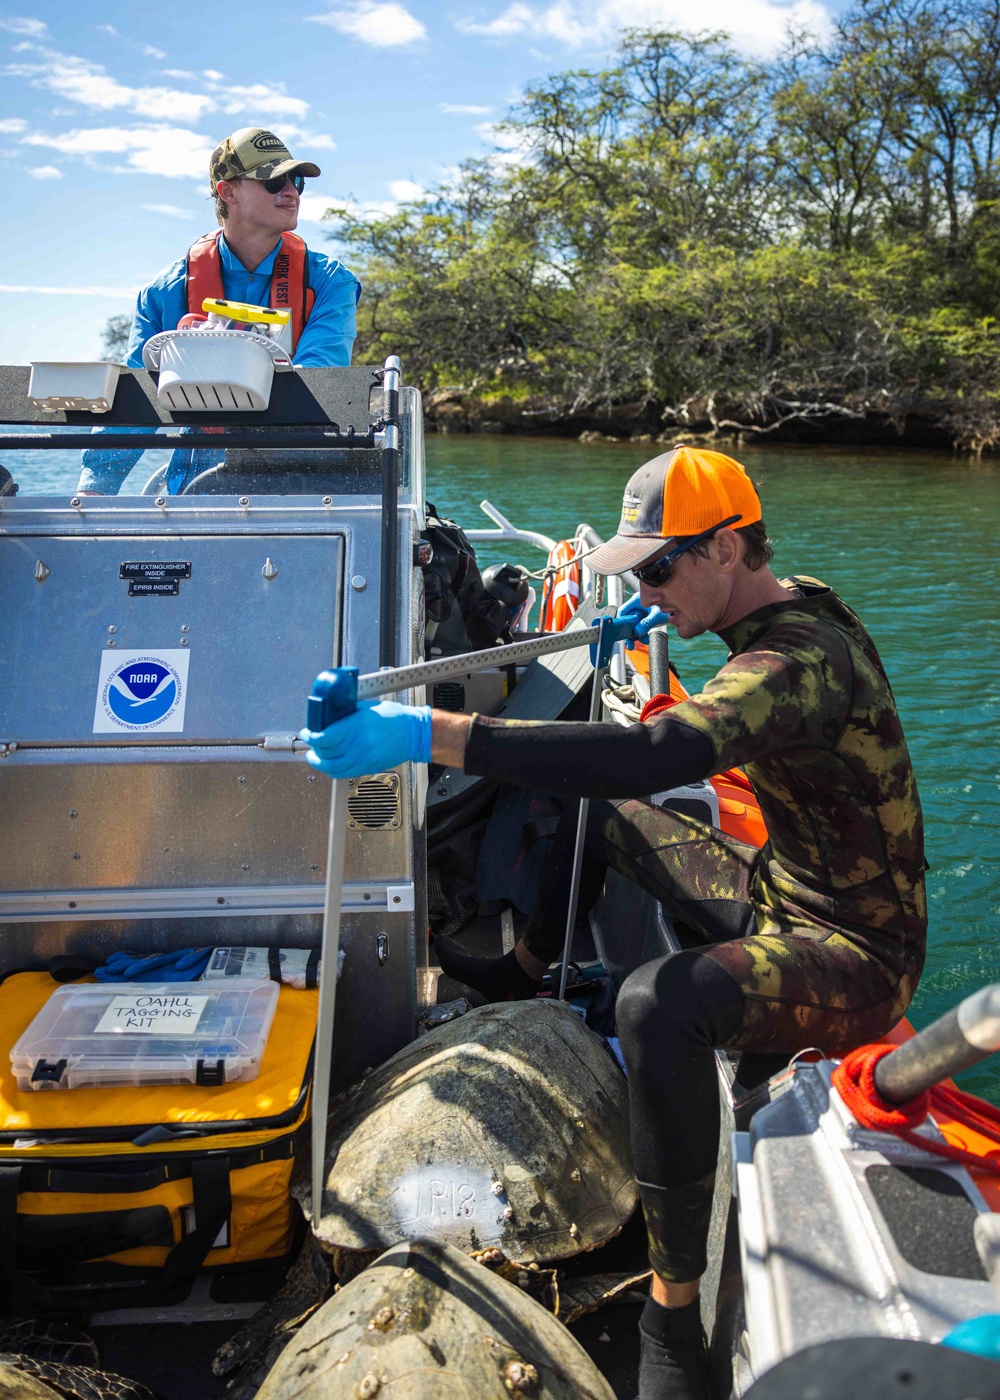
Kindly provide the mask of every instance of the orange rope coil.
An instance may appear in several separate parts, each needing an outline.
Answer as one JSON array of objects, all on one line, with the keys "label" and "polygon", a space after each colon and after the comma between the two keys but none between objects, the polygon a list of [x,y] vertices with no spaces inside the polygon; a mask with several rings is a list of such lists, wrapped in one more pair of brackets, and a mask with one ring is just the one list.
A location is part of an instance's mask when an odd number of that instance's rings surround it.
[{"label": "orange rope coil", "polygon": [[[833,1072],[832,1081],[842,1100],[861,1126],[871,1130],[893,1133],[921,1150],[958,1162],[979,1171],[1000,1175],[1000,1110],[978,1097],[940,1083],[903,1104],[891,1104],[879,1093],[874,1076],[878,1062],[898,1047],[874,1043],[849,1052]],[[916,1128],[924,1122],[928,1114],[936,1111],[997,1144],[996,1151],[970,1152],[949,1142],[942,1142],[917,1133]]]}]

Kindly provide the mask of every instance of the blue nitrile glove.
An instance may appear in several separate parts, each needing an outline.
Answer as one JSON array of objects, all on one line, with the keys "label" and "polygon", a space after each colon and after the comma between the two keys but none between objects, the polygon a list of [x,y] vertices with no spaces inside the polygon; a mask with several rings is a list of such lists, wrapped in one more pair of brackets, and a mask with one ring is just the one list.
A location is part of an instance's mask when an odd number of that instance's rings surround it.
[{"label": "blue nitrile glove", "polygon": [[653,628],[666,623],[668,619],[668,613],[656,606],[644,606],[640,600],[640,594],[636,593],[624,603],[617,613],[616,621],[620,623],[627,619],[633,620],[630,638],[625,642],[629,650],[633,649],[636,640],[645,641],[649,633]]},{"label": "blue nitrile glove", "polygon": [[312,767],[335,779],[355,777],[389,770],[406,761],[427,763],[431,762],[431,706],[414,707],[384,700],[360,702],[357,709],[318,733],[304,728],[298,736],[310,745],[308,761]]},{"label": "blue nitrile glove", "polygon": [[[640,596],[637,592],[620,608],[612,620],[613,624],[615,641],[624,641],[629,650],[633,649],[636,640],[645,640],[649,632],[652,628],[667,622],[668,614],[657,607],[644,607],[640,601]],[[592,666],[597,664],[597,644],[591,643],[589,649]]]},{"label": "blue nitrile glove", "polygon": [[198,979],[207,965],[211,952],[210,948],[189,948],[156,955],[144,955],[120,951],[111,954],[104,965],[94,970],[94,977],[103,982],[184,982]]}]

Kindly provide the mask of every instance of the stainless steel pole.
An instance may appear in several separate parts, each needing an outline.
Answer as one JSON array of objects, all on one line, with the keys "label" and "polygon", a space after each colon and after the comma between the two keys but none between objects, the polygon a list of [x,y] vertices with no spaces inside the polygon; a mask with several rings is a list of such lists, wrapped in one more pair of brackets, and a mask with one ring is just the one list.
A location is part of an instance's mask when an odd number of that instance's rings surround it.
[{"label": "stainless steel pole", "polygon": [[323,923],[317,1023],[314,1056],[312,1098],[312,1181],[311,1210],[313,1223],[318,1226],[321,1217],[334,1035],[335,1004],[339,955],[341,910],[347,825],[348,783],[343,780],[333,781],[328,836],[326,884]]},{"label": "stainless steel pole", "polygon": [[[568,970],[577,915],[584,849],[589,811],[589,798],[580,798],[568,908],[558,992],[558,999],[564,1001],[568,977]],[[604,671],[602,660],[604,624],[598,627],[598,653],[594,671],[589,719],[590,724],[596,722],[600,713]]]},{"label": "stainless steel pole", "polygon": [[967,997],[956,1007],[878,1062],[874,1072],[876,1086],[885,1099],[894,1103],[904,1103],[945,1078],[977,1063],[1000,1049],[1000,983],[994,983]]}]

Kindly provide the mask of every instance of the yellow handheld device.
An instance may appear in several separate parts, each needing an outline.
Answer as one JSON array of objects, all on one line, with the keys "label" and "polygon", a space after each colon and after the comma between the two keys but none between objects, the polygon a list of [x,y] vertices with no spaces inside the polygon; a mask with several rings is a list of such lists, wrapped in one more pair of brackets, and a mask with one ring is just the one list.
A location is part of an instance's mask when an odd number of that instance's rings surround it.
[{"label": "yellow handheld device", "polygon": [[203,302],[203,311],[245,324],[264,324],[282,327],[290,323],[291,310],[276,310],[260,306],[228,301],[223,299],[205,298]]}]

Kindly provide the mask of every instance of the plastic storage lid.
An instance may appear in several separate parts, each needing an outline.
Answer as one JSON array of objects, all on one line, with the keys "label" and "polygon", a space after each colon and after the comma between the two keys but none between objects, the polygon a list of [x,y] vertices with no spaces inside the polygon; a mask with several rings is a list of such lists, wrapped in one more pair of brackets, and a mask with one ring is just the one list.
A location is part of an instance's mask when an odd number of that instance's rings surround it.
[{"label": "plastic storage lid", "polygon": [[195,1083],[208,1086],[255,1077],[277,1004],[279,988],[275,982],[240,979],[235,983],[135,983],[63,986],[56,989],[11,1050],[12,1067],[20,1090],[180,1083]]}]

